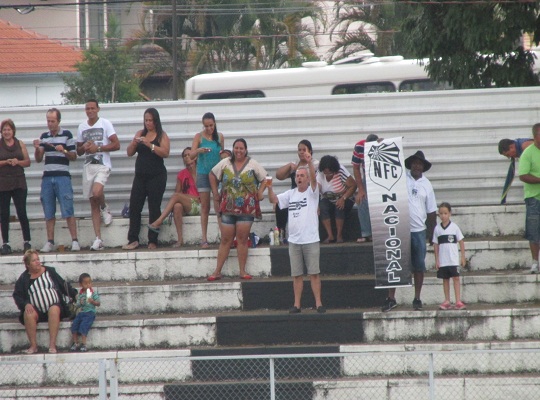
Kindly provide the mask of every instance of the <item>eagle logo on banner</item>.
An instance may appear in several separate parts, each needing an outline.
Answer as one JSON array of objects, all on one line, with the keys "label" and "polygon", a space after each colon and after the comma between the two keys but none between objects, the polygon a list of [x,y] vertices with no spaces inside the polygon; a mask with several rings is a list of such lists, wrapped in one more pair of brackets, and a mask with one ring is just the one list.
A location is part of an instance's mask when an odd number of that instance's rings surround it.
[{"label": "eagle logo on banner", "polygon": [[372,182],[390,191],[395,184],[399,181],[403,173],[403,168],[400,162],[400,147],[393,142],[391,143],[383,143],[380,145],[375,145],[370,148],[368,155],[371,161],[369,171],[369,175]]}]

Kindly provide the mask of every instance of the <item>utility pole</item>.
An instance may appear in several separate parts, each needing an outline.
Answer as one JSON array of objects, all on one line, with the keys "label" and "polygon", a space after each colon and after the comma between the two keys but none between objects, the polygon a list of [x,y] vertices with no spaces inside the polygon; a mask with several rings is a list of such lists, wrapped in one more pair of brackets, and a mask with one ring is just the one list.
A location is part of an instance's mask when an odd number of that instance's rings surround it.
[{"label": "utility pole", "polygon": [[178,100],[178,66],[177,43],[177,35],[178,31],[177,24],[177,0],[172,0],[172,71],[172,100]]}]

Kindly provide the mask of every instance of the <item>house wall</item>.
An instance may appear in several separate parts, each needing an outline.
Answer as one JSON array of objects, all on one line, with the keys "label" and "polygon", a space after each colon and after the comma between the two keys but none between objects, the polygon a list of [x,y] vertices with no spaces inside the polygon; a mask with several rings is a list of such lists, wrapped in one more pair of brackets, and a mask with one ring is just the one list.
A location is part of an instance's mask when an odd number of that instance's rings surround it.
[{"label": "house wall", "polygon": [[59,74],[51,74],[43,75],[28,75],[22,76],[4,75],[0,75],[0,107],[28,106],[49,105],[58,105],[63,103],[63,98],[61,94],[65,89],[64,83]]},{"label": "house wall", "polygon": [[[52,40],[59,40],[66,45],[80,47],[79,15],[77,6],[73,5],[46,7],[47,4],[41,0],[10,0],[9,5],[19,5],[23,8],[29,5],[36,5],[35,10],[23,16],[13,8],[0,8],[0,19],[4,20],[40,34],[48,37]],[[141,29],[140,19],[142,14],[143,7],[142,3],[138,3],[116,4],[112,3],[108,6],[117,10],[120,17],[120,25],[122,28],[122,37],[127,38],[132,37],[135,30]],[[73,4],[73,0],[55,0],[54,4],[64,3]],[[88,34],[91,40],[93,35]]]}]

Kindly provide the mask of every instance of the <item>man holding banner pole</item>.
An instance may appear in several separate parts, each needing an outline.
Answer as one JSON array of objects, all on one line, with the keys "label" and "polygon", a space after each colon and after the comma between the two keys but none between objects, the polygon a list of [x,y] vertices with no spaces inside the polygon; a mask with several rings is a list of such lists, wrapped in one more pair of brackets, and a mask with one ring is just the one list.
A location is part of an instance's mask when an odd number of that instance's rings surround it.
[{"label": "man holding banner pole", "polygon": [[[432,165],[425,157],[423,151],[418,151],[406,159],[404,163],[407,170],[406,175],[406,180],[408,196],[410,233],[410,265],[414,280],[415,296],[413,302],[413,306],[414,310],[422,310],[422,303],[420,296],[424,278],[424,274],[426,270],[425,262],[426,250],[426,238],[432,243],[433,232],[436,224],[436,215],[437,205],[433,189],[430,181],[422,174],[430,169]],[[395,298],[396,287],[392,287],[388,289],[388,296],[382,308],[383,312],[389,311],[397,306]]]}]

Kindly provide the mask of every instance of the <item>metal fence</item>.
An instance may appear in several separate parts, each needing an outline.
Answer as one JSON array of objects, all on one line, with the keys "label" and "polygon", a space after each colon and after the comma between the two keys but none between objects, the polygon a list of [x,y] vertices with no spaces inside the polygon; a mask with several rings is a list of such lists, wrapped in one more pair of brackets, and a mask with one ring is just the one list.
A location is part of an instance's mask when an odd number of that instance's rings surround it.
[{"label": "metal fence", "polygon": [[45,357],[39,360],[0,361],[0,399],[126,399],[253,400],[277,399],[282,400],[326,399],[347,400],[353,399],[400,400],[416,399],[461,400],[503,399],[536,400],[540,398],[540,349],[437,351],[387,351],[382,348],[380,352],[292,355],[233,356],[217,357],[133,357],[108,357],[104,354],[95,353],[91,355],[81,354],[76,357]]}]

